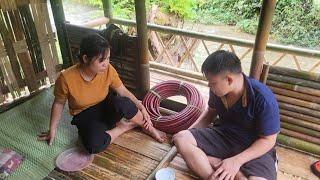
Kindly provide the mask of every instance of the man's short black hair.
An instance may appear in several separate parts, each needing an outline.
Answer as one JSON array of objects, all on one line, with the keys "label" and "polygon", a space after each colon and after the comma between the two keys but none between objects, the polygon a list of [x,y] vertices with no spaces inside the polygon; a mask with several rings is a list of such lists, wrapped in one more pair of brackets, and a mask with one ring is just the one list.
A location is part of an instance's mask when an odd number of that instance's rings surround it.
[{"label": "man's short black hair", "polygon": [[83,55],[86,55],[89,61],[90,62],[94,56],[97,56],[104,53],[106,49],[110,48],[110,46],[108,42],[102,36],[98,34],[90,34],[82,39],[81,41],[80,48],[80,62],[83,63],[84,63],[83,59],[82,58]]},{"label": "man's short black hair", "polygon": [[230,72],[236,74],[242,73],[241,63],[239,58],[235,55],[237,54],[228,51],[222,50],[218,50],[208,56],[202,65],[201,70],[203,74],[211,73],[212,74],[217,74],[221,72]]}]

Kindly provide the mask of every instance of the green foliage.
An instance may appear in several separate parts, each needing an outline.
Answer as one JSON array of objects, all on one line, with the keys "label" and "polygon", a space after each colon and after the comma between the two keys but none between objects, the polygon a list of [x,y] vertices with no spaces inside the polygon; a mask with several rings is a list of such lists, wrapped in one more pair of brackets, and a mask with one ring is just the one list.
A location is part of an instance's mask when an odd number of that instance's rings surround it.
[{"label": "green foliage", "polygon": [[301,46],[312,47],[320,46],[320,14],[318,9],[313,7],[312,0],[284,0],[278,2],[273,21],[272,36],[273,34],[274,38],[279,40],[282,42],[289,44],[296,44]]},{"label": "green foliage", "polygon": [[176,15],[181,18],[186,19],[190,19],[194,17],[195,15],[193,8],[194,8],[196,4],[196,0],[150,0],[151,3],[155,3],[159,5],[164,11],[175,14]]},{"label": "green foliage", "polygon": [[[316,48],[316,47],[320,48],[320,8],[316,5],[318,0],[278,0],[275,11],[271,32],[271,36],[275,39],[283,43],[296,45],[306,47]],[[196,10],[200,17],[195,18],[194,20],[204,23],[215,23],[217,22],[230,25],[235,25],[245,32],[255,34],[257,29],[259,15],[262,4],[262,0],[199,0],[197,4]]]},{"label": "green foliage", "polygon": [[[207,24],[221,24],[234,25],[244,32],[255,34],[257,29],[259,15],[262,4],[262,0],[146,0],[147,8],[150,8],[151,4],[157,4],[163,11],[174,14],[181,18]],[[316,47],[320,48],[320,0],[278,0],[277,3],[271,31],[271,36],[275,39],[283,43],[315,48]],[[132,19],[134,16],[134,0],[112,0],[114,16],[119,17]],[[88,4],[102,8],[102,0],[73,0]]]}]

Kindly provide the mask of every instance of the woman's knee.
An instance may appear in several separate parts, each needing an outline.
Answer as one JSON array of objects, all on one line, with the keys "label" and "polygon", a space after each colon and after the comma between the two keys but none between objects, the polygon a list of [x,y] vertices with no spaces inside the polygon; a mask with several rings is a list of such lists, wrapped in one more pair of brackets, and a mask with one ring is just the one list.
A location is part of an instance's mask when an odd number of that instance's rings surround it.
[{"label": "woman's knee", "polygon": [[99,133],[101,134],[97,136],[97,134],[87,134],[86,137],[82,137],[82,141],[84,146],[88,153],[92,154],[96,154],[101,152],[105,150],[107,148],[111,141],[111,137],[108,133],[104,132],[103,133]]},{"label": "woman's knee", "polygon": [[127,97],[117,96],[113,98],[114,105],[117,112],[123,117],[129,120],[130,119],[132,119],[138,113],[138,109],[134,103],[135,102],[132,102],[130,98]]}]

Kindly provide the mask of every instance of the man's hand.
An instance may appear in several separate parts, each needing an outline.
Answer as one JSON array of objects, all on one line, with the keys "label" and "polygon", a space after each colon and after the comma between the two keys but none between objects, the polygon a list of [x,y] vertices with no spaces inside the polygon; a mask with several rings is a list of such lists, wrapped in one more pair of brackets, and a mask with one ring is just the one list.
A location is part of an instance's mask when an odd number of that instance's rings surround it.
[{"label": "man's hand", "polygon": [[220,180],[233,180],[238,172],[239,172],[240,167],[242,166],[241,162],[235,158],[234,157],[230,157],[232,158],[225,159],[219,164],[217,169],[213,174],[213,178]]},{"label": "man's hand", "polygon": [[46,132],[42,132],[39,136],[38,134],[38,140],[41,141],[47,141],[48,145],[49,145],[51,146],[55,137],[55,132],[56,134],[55,130],[50,130]]}]

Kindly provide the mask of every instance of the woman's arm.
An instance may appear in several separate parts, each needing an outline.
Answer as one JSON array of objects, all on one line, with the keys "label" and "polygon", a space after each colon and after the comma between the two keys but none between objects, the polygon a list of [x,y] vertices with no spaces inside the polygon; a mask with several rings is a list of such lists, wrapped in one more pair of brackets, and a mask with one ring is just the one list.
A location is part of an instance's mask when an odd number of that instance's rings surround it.
[{"label": "woman's arm", "polygon": [[61,117],[62,112],[66,101],[62,101],[55,98],[55,99],[52,106],[51,110],[51,114],[50,121],[49,130],[48,132],[44,132],[40,135],[39,135],[38,139],[43,141],[47,141],[49,145],[51,145],[55,136],[56,132],[56,128]]},{"label": "woman's arm", "polygon": [[137,107],[141,112],[144,118],[145,122],[144,127],[148,129],[151,125],[152,127],[152,121],[151,123],[150,117],[146,110],[146,109],[143,105],[124,85],[119,86],[121,87],[115,88],[115,90],[120,96],[124,96],[129,98],[130,100],[134,102]]}]

